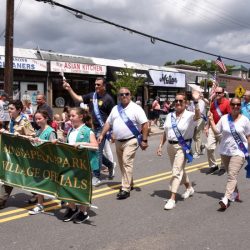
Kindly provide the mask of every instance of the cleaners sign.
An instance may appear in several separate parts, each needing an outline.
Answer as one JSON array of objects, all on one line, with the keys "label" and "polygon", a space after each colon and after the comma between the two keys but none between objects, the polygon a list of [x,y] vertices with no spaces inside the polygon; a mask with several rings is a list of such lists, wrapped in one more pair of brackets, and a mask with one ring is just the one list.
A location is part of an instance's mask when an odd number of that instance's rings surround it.
[{"label": "cleaners sign", "polygon": [[106,75],[106,66],[91,64],[86,64],[67,62],[61,62],[51,61],[51,72],[55,72],[74,73],[80,74],[97,75]]},{"label": "cleaners sign", "polygon": [[[13,57],[13,69],[25,70],[40,71],[47,71],[47,62],[45,61],[33,59],[29,59],[20,57]],[[5,56],[0,56],[0,68],[5,68]]]}]

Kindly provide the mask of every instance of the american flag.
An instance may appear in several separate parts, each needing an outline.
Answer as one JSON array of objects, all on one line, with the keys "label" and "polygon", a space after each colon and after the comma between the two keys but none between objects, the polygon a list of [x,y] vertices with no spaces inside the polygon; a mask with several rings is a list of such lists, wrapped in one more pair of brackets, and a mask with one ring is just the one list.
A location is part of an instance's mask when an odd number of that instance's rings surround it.
[{"label": "american flag", "polygon": [[225,74],[226,70],[227,71],[226,67],[222,60],[220,56],[219,55],[215,62],[215,64],[219,66]]}]

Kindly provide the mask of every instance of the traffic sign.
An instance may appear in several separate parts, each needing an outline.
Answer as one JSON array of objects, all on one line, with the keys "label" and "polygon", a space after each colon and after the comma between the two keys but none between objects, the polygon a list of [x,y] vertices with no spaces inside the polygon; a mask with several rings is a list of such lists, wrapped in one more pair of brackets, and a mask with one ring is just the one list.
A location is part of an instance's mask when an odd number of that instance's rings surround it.
[{"label": "traffic sign", "polygon": [[241,86],[243,85],[239,85],[235,90],[235,95],[240,98],[243,96],[246,90]]}]

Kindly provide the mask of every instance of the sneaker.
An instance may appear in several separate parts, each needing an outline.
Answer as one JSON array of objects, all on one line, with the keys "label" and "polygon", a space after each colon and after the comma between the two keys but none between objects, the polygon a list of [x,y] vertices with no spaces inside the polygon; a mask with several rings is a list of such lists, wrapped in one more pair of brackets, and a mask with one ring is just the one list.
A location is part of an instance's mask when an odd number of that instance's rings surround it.
[{"label": "sneaker", "polygon": [[221,168],[218,172],[218,176],[220,176],[224,175],[226,171],[225,171],[224,167],[222,170]]},{"label": "sneaker", "polygon": [[92,178],[92,184],[93,186],[97,186],[101,184],[101,180],[98,178],[94,176]]},{"label": "sneaker", "polygon": [[191,187],[187,189],[181,196],[183,199],[187,199],[188,198],[194,194],[194,191],[193,187]]},{"label": "sneaker", "polygon": [[233,192],[231,196],[231,199],[230,199],[232,202],[237,201],[235,202],[240,201],[239,192]]},{"label": "sneaker", "polygon": [[174,208],[175,206],[175,202],[176,204],[175,200],[169,199],[165,205],[164,208],[166,210],[170,210]]},{"label": "sneaker", "polygon": [[88,213],[85,214],[84,212],[80,211],[77,215],[73,221],[74,223],[79,224],[80,224],[89,219],[89,217]]},{"label": "sneaker", "polygon": [[221,209],[225,210],[226,209],[228,208],[229,204],[229,200],[225,197],[223,197],[219,202],[219,203],[221,207]]},{"label": "sneaker", "polygon": [[74,219],[79,212],[78,208],[77,208],[74,210],[73,210],[70,208],[68,208],[67,212],[63,218],[63,222],[68,222]]},{"label": "sneaker", "polygon": [[33,209],[29,211],[30,216],[31,215],[34,215],[44,212],[44,206],[43,206],[39,204],[37,204]]},{"label": "sneaker", "polygon": [[194,160],[195,159],[196,159],[200,158],[199,154],[195,153],[193,155]]},{"label": "sneaker", "polygon": [[215,172],[219,169],[217,165],[216,166],[210,167],[210,168],[207,173],[208,174],[214,174],[214,172]]},{"label": "sneaker", "polygon": [[115,175],[116,162],[113,162],[112,166],[113,167],[109,168],[109,174],[108,178],[111,179],[113,179]]}]

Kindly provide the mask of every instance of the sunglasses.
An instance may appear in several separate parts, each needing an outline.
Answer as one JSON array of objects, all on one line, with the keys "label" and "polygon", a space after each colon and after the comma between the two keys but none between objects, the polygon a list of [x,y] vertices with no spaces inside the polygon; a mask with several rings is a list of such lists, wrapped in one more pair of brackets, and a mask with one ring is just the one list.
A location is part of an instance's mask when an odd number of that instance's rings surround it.
[{"label": "sunglasses", "polygon": [[125,96],[129,96],[131,94],[129,93],[119,93],[120,98],[121,97]]},{"label": "sunglasses", "polygon": [[241,103],[231,103],[230,105],[234,107],[236,106],[239,107],[241,106]]},{"label": "sunglasses", "polygon": [[174,99],[176,100],[173,102],[178,103],[182,104],[184,101],[185,100],[182,100]]},{"label": "sunglasses", "polygon": [[222,92],[216,92],[217,95],[224,93]]}]

